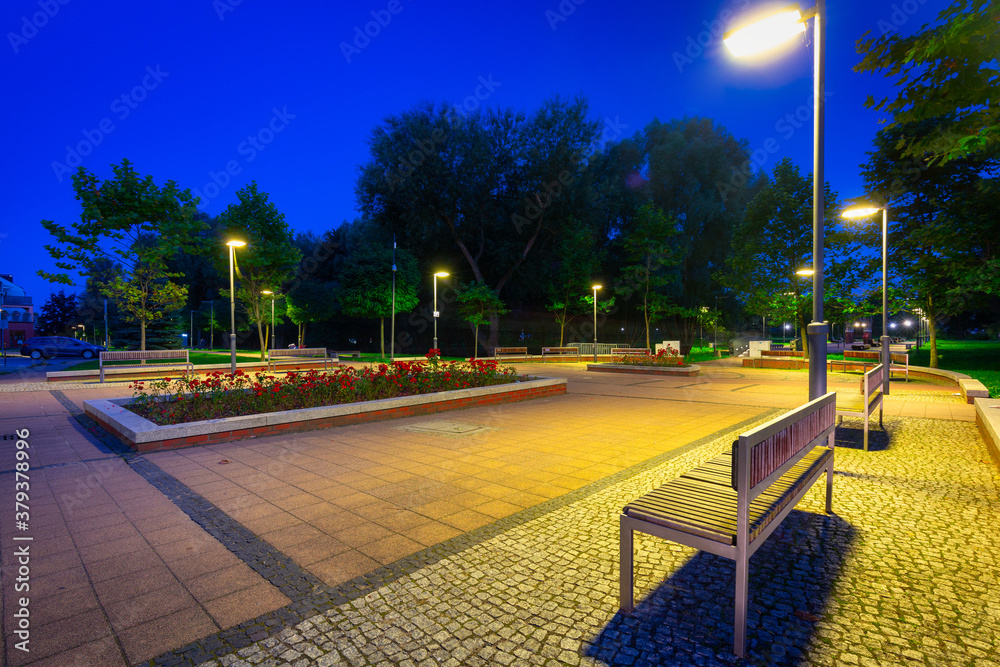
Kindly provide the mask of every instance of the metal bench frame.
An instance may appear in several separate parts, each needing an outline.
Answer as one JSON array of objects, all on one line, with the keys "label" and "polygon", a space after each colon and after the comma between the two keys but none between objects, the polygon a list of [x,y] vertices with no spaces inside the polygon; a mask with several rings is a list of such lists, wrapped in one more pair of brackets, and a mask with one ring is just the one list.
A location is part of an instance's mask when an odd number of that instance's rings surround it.
[{"label": "metal bench frame", "polygon": [[864,451],[868,452],[869,428],[869,420],[876,406],[878,407],[879,419],[879,426],[883,429],[883,397],[882,393],[883,377],[883,365],[879,364],[865,373],[861,381],[861,401],[859,405],[854,405],[853,402],[845,401],[838,403],[837,409],[838,425],[844,416],[853,417],[862,417],[864,424]]},{"label": "metal bench frame", "polygon": [[[494,359],[498,361],[502,360],[505,358],[516,358],[520,357],[526,361],[530,360],[531,356],[528,352],[526,347],[496,347],[494,350]],[[504,355],[510,355],[508,357]]]},{"label": "metal bench frame", "polygon": [[[99,367],[100,383],[105,383],[105,369],[133,369],[137,368],[148,369],[176,368],[183,367],[186,373],[193,373],[194,367],[190,361],[188,348],[179,350],[114,351],[102,351],[99,355]],[[158,361],[160,360],[169,360],[165,363],[122,365],[113,365],[105,366],[105,361]]]},{"label": "metal bench frame", "polygon": [[[735,446],[735,471],[733,487],[737,495],[735,522],[736,534],[733,544],[726,544],[689,531],[668,527],[626,514],[624,509],[620,517],[620,609],[629,613],[634,607],[633,531],[638,531],[734,560],[736,565],[736,578],[734,637],[734,653],[742,658],[745,654],[748,597],[749,559],[796,506],[819,478],[826,473],[826,513],[832,512],[836,394],[831,392],[740,436]],[[751,541],[750,536],[750,504],[816,447],[823,447],[829,450],[824,464],[813,469],[800,479],[802,486]],[[791,446],[785,455],[779,456],[781,447],[791,442]],[[762,456],[752,457],[757,446],[763,447]],[[751,486],[751,478],[763,478]]]},{"label": "metal bench frame", "polygon": [[276,371],[278,364],[299,363],[323,361],[325,371],[328,365],[331,372],[337,359],[328,356],[327,348],[289,348],[269,349],[267,355],[267,372]]},{"label": "metal bench frame", "polygon": [[567,356],[571,355],[576,356],[577,361],[582,361],[582,355],[580,349],[577,347],[541,347],[541,357],[544,359],[547,355],[552,356]]}]

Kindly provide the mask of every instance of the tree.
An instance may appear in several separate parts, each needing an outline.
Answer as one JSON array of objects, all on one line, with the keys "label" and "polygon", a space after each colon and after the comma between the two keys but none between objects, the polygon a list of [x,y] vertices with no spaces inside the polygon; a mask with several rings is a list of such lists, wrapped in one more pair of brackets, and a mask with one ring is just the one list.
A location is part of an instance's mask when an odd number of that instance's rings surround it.
[{"label": "tree", "polygon": [[[381,227],[399,234],[400,240],[433,256],[450,242],[467,264],[476,282],[490,286],[499,296],[529,254],[540,234],[552,221],[567,219],[574,187],[578,187],[597,137],[599,123],[587,119],[588,105],[582,98],[570,102],[557,98],[546,102],[530,118],[513,110],[493,110],[460,116],[448,105],[435,108],[428,104],[389,118],[375,128],[369,141],[371,158],[363,168],[356,187],[359,208]],[[489,328],[488,347],[495,347],[499,333],[499,312],[488,313]]]},{"label": "tree", "polygon": [[970,292],[991,293],[1000,286],[988,268],[998,264],[996,240],[1000,234],[1000,219],[995,212],[999,161],[997,149],[984,150],[972,155],[932,163],[929,153],[915,159],[922,168],[914,169],[913,162],[904,158],[900,137],[925,137],[936,132],[937,123],[933,120],[889,127],[879,132],[862,173],[868,190],[876,201],[888,207],[890,264],[928,320],[930,337],[930,365],[937,368],[937,333],[940,320],[964,308],[964,294]]},{"label": "tree", "polygon": [[944,162],[996,147],[1000,142],[1000,109],[996,97],[1000,74],[997,64],[997,55],[1000,51],[1000,14],[996,4],[988,0],[957,0],[938,15],[936,24],[923,26],[920,31],[906,38],[890,31],[877,38],[869,38],[867,33],[857,42],[857,51],[865,56],[854,70],[861,72],[884,71],[887,76],[896,78],[898,94],[878,100],[869,95],[866,107],[888,112],[893,116],[889,128],[893,129],[934,119],[936,123],[933,133],[898,133],[895,147],[904,156]]},{"label": "tree", "polygon": [[77,311],[77,297],[73,294],[67,294],[62,290],[52,293],[42,307],[37,320],[38,334],[47,336],[64,334],[68,331],[70,324],[75,322],[78,316]]},{"label": "tree", "polygon": [[622,241],[627,264],[622,271],[624,282],[616,285],[616,290],[626,298],[637,295],[640,301],[645,329],[646,349],[652,349],[650,342],[650,321],[653,316],[670,312],[670,303],[663,291],[665,287],[673,283],[674,279],[667,271],[678,263],[671,247],[671,238],[676,235],[675,223],[651,203],[647,203],[639,209],[634,225]]},{"label": "tree", "polygon": [[477,357],[478,347],[483,342],[488,354],[489,352],[488,341],[480,341],[479,336],[479,328],[489,322],[492,314],[506,314],[508,310],[495,290],[484,284],[475,282],[467,284],[463,283],[458,293],[457,300],[458,313],[462,319],[469,323],[474,332],[473,358]]},{"label": "tree", "polygon": [[417,289],[419,284],[419,274],[416,261],[412,254],[403,249],[396,250],[395,312],[392,308],[392,278],[393,250],[387,245],[371,239],[362,239],[353,247],[349,248],[340,276],[339,300],[344,314],[352,317],[380,319],[380,354],[385,357],[385,319],[398,313],[412,310],[418,303]]},{"label": "tree", "polygon": [[240,282],[236,296],[250,323],[256,325],[260,344],[261,361],[265,359],[267,342],[263,331],[270,318],[270,296],[262,293],[266,290],[278,292],[286,281],[290,279],[301,256],[298,250],[291,242],[291,233],[283,215],[269,199],[267,194],[259,191],[255,180],[236,192],[239,203],[229,205],[220,216],[220,222],[228,237],[241,238],[248,242],[248,247],[236,251],[236,269]]},{"label": "tree", "polygon": [[162,188],[154,183],[152,176],[140,177],[127,159],[120,164],[112,167],[115,178],[99,183],[95,175],[81,167],[73,178],[76,195],[82,206],[81,221],[67,227],[48,220],[41,221],[42,226],[55,237],[57,244],[45,246],[61,272],[38,271],[38,275],[51,281],[69,285],[75,284],[69,273],[76,271],[86,273],[111,266],[111,275],[100,283],[100,291],[117,302],[124,319],[140,324],[140,349],[146,350],[145,330],[150,323],[167,317],[185,302],[187,288],[171,281],[184,276],[168,269],[168,259],[181,250],[197,252],[196,238],[204,223],[194,218],[196,210],[189,190],[180,190],[175,182],[168,180]]},{"label": "tree", "polygon": [[[750,312],[761,313],[780,312],[790,304],[795,304],[796,319],[804,332],[807,304],[812,300],[803,298],[811,283],[809,278],[797,275],[797,271],[811,267],[813,234],[812,175],[803,176],[790,159],[784,158],[775,166],[772,178],[749,203],[744,220],[735,232],[732,254],[725,271],[719,277],[742,298]],[[838,206],[836,196],[825,183],[825,217],[831,217]],[[825,225],[826,235],[825,244],[833,256],[837,245],[829,242],[832,238],[832,225]]]},{"label": "tree", "polygon": [[334,296],[337,291],[335,283],[309,280],[302,280],[286,295],[288,317],[298,328],[297,344],[301,347],[305,345],[305,336],[308,323],[325,321],[333,316],[337,312],[338,303]]},{"label": "tree", "polygon": [[550,282],[547,291],[549,299],[546,309],[554,313],[556,321],[560,328],[559,346],[564,346],[565,330],[566,325],[583,312],[582,300],[599,270],[601,253],[596,252],[592,230],[571,217],[556,245],[555,252],[557,265],[552,270],[553,278]]}]

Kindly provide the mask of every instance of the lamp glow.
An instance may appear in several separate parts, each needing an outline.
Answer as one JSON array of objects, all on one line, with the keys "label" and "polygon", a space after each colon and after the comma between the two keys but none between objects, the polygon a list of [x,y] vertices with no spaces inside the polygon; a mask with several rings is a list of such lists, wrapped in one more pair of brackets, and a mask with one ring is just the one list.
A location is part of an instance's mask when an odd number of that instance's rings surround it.
[{"label": "lamp glow", "polygon": [[796,4],[744,26],[733,30],[724,35],[724,42],[734,57],[752,56],[769,50],[791,39],[806,30],[802,15],[799,8]]},{"label": "lamp glow", "polygon": [[846,210],[841,213],[841,217],[849,219],[855,219],[868,217],[880,211],[882,208],[867,206],[858,206]]},{"label": "lamp glow", "polygon": [[437,272],[433,274],[434,276],[439,277],[447,277],[451,274],[441,271],[443,272]]},{"label": "lamp glow", "polygon": [[236,240],[231,240],[226,243],[226,245],[235,248],[240,248],[246,245],[246,241]]},{"label": "lamp glow", "polygon": [[795,272],[796,275],[801,276],[810,276],[814,275],[814,270],[812,269],[800,269]]}]

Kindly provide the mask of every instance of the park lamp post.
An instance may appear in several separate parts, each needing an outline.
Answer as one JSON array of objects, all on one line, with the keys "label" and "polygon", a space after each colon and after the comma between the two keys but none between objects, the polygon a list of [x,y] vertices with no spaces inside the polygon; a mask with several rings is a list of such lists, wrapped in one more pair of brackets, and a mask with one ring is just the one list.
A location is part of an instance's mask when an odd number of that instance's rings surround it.
[{"label": "park lamp post", "polygon": [[[813,321],[806,327],[809,344],[809,399],[813,400],[825,394],[827,389],[825,356],[826,352],[825,339],[830,327],[823,319],[823,276],[824,176],[823,172],[824,156],[825,42],[825,0],[816,0],[814,8],[802,12],[796,4],[724,34],[724,42],[734,57],[747,57],[763,53],[805,32],[808,19],[814,19],[814,107],[813,232]],[[737,654],[742,657],[745,646],[743,631],[739,631],[734,644],[739,650]]]},{"label": "park lamp post", "polygon": [[231,374],[236,375],[236,341],[235,318],[235,281],[234,276],[235,254],[235,249],[243,247],[247,244],[240,240],[230,240],[226,244],[229,248],[230,300],[231,324],[230,342],[231,360]]},{"label": "park lamp post", "polygon": [[274,335],[275,319],[274,309],[275,307],[275,296],[273,291],[269,290],[262,290],[262,294],[271,296],[271,326],[270,331],[271,345],[271,349],[275,348],[274,347],[275,333]]},{"label": "park lamp post", "polygon": [[210,332],[209,350],[214,349],[214,328],[215,324],[214,319],[214,300],[210,301],[202,300],[199,306],[200,311],[200,306],[207,302],[210,303],[211,311],[209,328]]},{"label": "park lamp post", "polygon": [[[814,277],[815,273],[813,269],[809,268],[805,268],[795,271],[795,275],[806,278],[810,277]],[[809,343],[809,347],[810,363],[812,360],[812,345],[814,341],[810,336]],[[823,363],[825,369],[826,345],[826,341],[824,338],[823,345]],[[797,303],[796,305],[796,316],[797,314]],[[799,332],[801,338],[802,331]]]},{"label": "park lamp post", "polygon": [[599,283],[592,286],[594,294],[594,309],[593,313],[594,323],[594,363],[597,363],[597,347],[598,343],[597,330],[597,291],[603,287]]},{"label": "park lamp post", "polygon": [[[438,311],[437,298],[437,279],[440,278],[448,277],[449,273],[442,271],[433,273],[433,316],[434,324],[433,349],[438,350],[438,340],[437,325],[440,312]],[[475,350],[473,355],[475,357]]]},{"label": "park lamp post", "polygon": [[846,219],[857,219],[869,217],[881,210],[882,214],[882,335],[880,339],[881,354],[884,373],[883,378],[883,395],[889,395],[889,371],[891,360],[890,345],[891,341],[888,332],[887,297],[887,206],[877,207],[869,205],[861,205],[847,209],[840,215]]}]

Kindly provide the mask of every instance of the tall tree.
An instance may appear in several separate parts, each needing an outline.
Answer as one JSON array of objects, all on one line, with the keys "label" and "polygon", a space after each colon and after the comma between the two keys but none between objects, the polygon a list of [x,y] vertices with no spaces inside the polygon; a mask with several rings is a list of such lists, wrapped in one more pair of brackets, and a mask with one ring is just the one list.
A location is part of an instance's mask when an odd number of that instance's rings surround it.
[{"label": "tall tree", "polygon": [[[508,109],[459,116],[452,107],[423,105],[388,119],[375,128],[369,141],[371,159],[362,169],[356,188],[359,206],[366,215],[413,247],[444,249],[448,239],[463,258],[476,282],[489,285],[499,296],[551,221],[568,218],[569,190],[578,186],[597,138],[599,123],[588,119],[588,104],[582,99],[568,101],[557,98],[546,102],[531,117]],[[499,312],[490,312],[488,347],[496,346],[499,333]]]},{"label": "tall tree", "polygon": [[337,290],[336,283],[311,280],[303,280],[297,284],[295,289],[290,291],[287,296],[287,314],[289,318],[298,328],[297,343],[300,347],[305,346],[305,337],[308,323],[327,321],[337,312],[338,303],[335,297]]},{"label": "tall tree", "polygon": [[38,316],[37,325],[39,335],[63,335],[68,331],[71,324],[75,323],[78,317],[77,308],[77,298],[75,294],[68,294],[63,289],[52,293],[42,307]]},{"label": "tall tree", "polygon": [[886,128],[878,133],[863,172],[866,187],[876,201],[889,207],[889,240],[890,264],[927,318],[930,336],[930,365],[937,367],[937,332],[941,320],[964,307],[964,300],[954,298],[955,293],[975,292],[996,293],[1000,285],[990,267],[998,266],[996,239],[1000,236],[1000,220],[995,205],[1000,164],[997,148],[946,161],[932,161],[930,153],[919,156],[915,163],[904,157],[906,143],[900,137],[924,137],[936,133],[937,123],[932,120]]},{"label": "tall tree", "polygon": [[936,23],[924,26],[916,33],[905,38],[894,32],[886,32],[880,37],[863,36],[857,43],[857,52],[865,55],[855,70],[861,72],[881,72],[897,81],[898,93],[878,100],[869,95],[866,106],[892,114],[890,129],[934,120],[933,132],[897,133],[894,148],[903,156],[945,162],[985,150],[995,150],[1000,143],[1000,108],[996,97],[1000,79],[997,55],[1000,51],[1000,7],[990,0],[957,0],[939,14]]},{"label": "tall tree", "polygon": [[263,291],[278,292],[286,281],[290,279],[301,256],[297,248],[292,244],[291,233],[284,216],[269,199],[267,194],[259,191],[255,180],[237,192],[238,203],[230,204],[220,216],[220,225],[228,236],[242,238],[249,246],[236,252],[236,269],[240,282],[236,296],[250,323],[256,325],[260,344],[261,361],[265,360],[266,348],[264,328],[270,317],[270,296]]},{"label": "tall tree", "polygon": [[69,272],[89,273],[105,268],[109,260],[112,272],[100,285],[101,291],[117,303],[125,320],[138,323],[140,330],[140,349],[146,350],[146,327],[152,322],[168,317],[185,302],[187,288],[173,281],[184,276],[169,269],[168,260],[180,250],[197,252],[196,239],[204,224],[195,218],[196,209],[189,190],[180,190],[175,181],[168,181],[161,187],[154,183],[152,176],[140,177],[128,160],[112,167],[114,178],[100,182],[94,174],[81,167],[73,177],[76,198],[82,205],[81,220],[67,227],[48,220],[40,221],[56,240],[56,245],[45,246],[61,272],[38,271],[38,275],[51,281],[70,285],[75,284]]},{"label": "tall tree", "polygon": [[488,355],[491,349],[487,341],[480,341],[479,334],[480,327],[488,323],[491,314],[505,314],[508,310],[495,290],[484,284],[475,282],[467,284],[462,284],[457,297],[457,307],[460,317],[470,325],[474,333],[473,358],[478,357],[478,346],[483,342]]},{"label": "tall tree", "polygon": [[591,229],[571,217],[568,223],[556,242],[554,262],[555,266],[551,268],[551,278],[547,290],[549,300],[546,309],[552,312],[560,328],[559,347],[564,346],[565,326],[584,311],[582,298],[587,294],[595,276],[599,273],[601,253],[596,250],[594,237]]},{"label": "tall tree", "polygon": [[411,311],[418,303],[417,289],[419,284],[419,274],[415,257],[405,249],[396,250],[395,312],[392,307],[392,275],[393,251],[389,245],[369,239],[363,239],[348,250],[340,275],[339,299],[343,313],[351,317],[379,319],[380,327],[380,354],[385,357],[385,319],[399,313]]},{"label": "tall tree", "polygon": [[[813,216],[811,175],[803,176],[790,159],[784,158],[775,166],[772,177],[749,203],[744,220],[736,230],[732,253],[725,271],[718,276],[742,298],[751,313],[781,312],[789,302],[795,305],[796,317],[803,332],[809,299],[802,298],[810,291],[811,279],[797,274],[800,270],[812,268]],[[825,183],[825,217],[830,218],[838,206],[836,196]],[[825,225],[827,232],[825,242],[833,256],[837,248],[831,242],[833,225]]]}]

